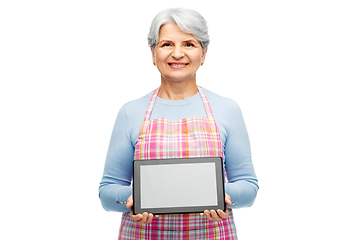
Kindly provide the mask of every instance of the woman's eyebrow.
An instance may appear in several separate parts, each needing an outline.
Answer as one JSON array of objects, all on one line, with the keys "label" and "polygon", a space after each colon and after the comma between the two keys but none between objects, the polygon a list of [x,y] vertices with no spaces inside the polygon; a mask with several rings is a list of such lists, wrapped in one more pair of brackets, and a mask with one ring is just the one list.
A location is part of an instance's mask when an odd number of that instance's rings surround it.
[{"label": "woman's eyebrow", "polygon": [[165,42],[172,42],[172,41],[167,39],[163,39],[159,41],[159,44]]},{"label": "woman's eyebrow", "polygon": [[192,38],[191,39],[185,40],[183,41],[186,42],[198,42],[196,39]]},{"label": "woman's eyebrow", "polygon": [[[195,39],[191,38],[183,41],[181,42],[194,42],[198,43],[199,42]],[[166,42],[174,42],[172,40],[164,39],[163,39],[159,41],[159,43]]]}]

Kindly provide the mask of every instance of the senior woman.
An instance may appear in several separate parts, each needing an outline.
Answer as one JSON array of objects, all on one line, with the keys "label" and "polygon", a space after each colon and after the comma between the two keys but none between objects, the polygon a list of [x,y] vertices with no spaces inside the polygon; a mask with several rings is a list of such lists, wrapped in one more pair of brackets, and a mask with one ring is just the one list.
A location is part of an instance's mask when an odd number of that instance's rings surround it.
[{"label": "senior woman", "polygon": [[[160,87],[141,98],[127,103],[121,108],[117,117],[111,138],[102,179],[100,185],[99,194],[102,205],[105,210],[123,212],[119,235],[120,239],[237,239],[237,235],[232,212],[232,208],[248,207],[253,204],[258,190],[257,180],[253,167],[248,136],[240,108],[233,100],[220,96],[197,85],[196,80],[196,73],[200,66],[204,63],[209,43],[208,28],[205,20],[199,13],[193,10],[177,8],[164,10],[155,17],[151,25],[148,41],[152,54],[153,63],[159,71],[161,76],[161,83]],[[200,214],[178,214],[154,216],[150,213],[133,215],[132,208],[132,166],[133,160],[144,160],[160,158],[214,157],[219,156],[223,157],[227,181],[225,185],[227,211],[209,209]]]}]

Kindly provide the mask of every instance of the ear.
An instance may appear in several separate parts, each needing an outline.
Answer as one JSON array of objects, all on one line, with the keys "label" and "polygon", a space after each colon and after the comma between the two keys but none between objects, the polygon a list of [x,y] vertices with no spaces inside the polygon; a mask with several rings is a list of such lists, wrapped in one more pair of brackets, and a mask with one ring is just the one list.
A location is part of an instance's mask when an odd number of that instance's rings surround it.
[{"label": "ear", "polygon": [[151,53],[152,51],[152,56],[153,64],[156,65],[156,60],[155,62],[156,56],[155,50],[150,47]]},{"label": "ear", "polygon": [[206,48],[202,53],[201,59],[201,63],[203,64],[205,60],[208,48]]}]

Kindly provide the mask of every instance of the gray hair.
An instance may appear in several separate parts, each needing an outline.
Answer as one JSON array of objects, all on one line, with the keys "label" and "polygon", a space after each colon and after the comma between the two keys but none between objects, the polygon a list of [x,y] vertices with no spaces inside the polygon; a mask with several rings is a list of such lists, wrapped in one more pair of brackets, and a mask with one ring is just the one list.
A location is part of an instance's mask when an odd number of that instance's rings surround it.
[{"label": "gray hair", "polygon": [[204,52],[210,42],[208,33],[208,29],[206,20],[196,11],[191,9],[177,8],[169,8],[158,13],[153,20],[151,24],[150,29],[148,36],[148,44],[153,50],[158,42],[159,33],[161,26],[167,23],[176,23],[180,29],[184,32],[192,34],[200,43]]}]

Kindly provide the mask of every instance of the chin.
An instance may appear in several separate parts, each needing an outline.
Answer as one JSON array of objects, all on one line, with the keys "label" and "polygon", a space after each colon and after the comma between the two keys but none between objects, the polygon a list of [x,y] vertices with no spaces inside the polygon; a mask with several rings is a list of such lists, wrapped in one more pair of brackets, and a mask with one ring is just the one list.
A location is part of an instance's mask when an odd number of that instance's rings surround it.
[{"label": "chin", "polygon": [[193,76],[162,76],[162,79],[166,81],[176,82],[180,82],[187,81],[195,80],[195,75],[191,75]]}]

